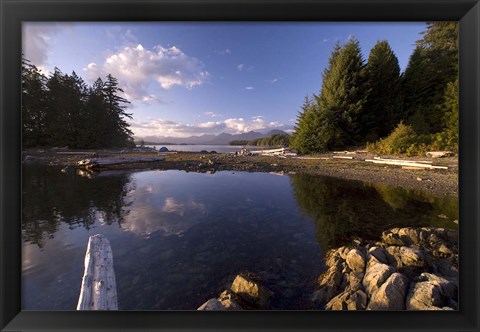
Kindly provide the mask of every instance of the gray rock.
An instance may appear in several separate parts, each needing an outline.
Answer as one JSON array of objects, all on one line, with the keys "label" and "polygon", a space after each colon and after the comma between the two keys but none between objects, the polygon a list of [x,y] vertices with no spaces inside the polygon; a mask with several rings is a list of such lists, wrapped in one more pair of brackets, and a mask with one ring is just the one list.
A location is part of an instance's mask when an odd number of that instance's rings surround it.
[{"label": "gray rock", "polygon": [[399,273],[393,273],[380,287],[380,288],[373,293],[367,306],[367,310],[405,310],[405,297],[407,289],[409,283],[407,278],[403,274]]},{"label": "gray rock", "polygon": [[346,256],[346,262],[352,271],[357,272],[364,272],[366,263],[364,254],[359,250],[357,249],[351,249]]},{"label": "gray rock", "polygon": [[420,250],[403,246],[399,247],[400,246],[389,246],[387,248],[388,256],[393,265],[397,267],[407,266],[414,267],[424,267],[425,265],[424,253]]},{"label": "gray rock", "polygon": [[456,301],[458,294],[458,287],[455,283],[437,275],[429,273],[422,273],[419,278],[420,281],[427,281],[434,285],[439,287],[443,296],[451,300]]},{"label": "gray rock", "polygon": [[343,275],[342,271],[344,268],[344,261],[341,257],[337,250],[333,251],[330,251],[327,253],[326,262],[329,267],[328,270],[319,277],[319,289],[315,291],[312,297],[313,302],[318,304],[323,305],[330,301],[334,297],[341,292],[342,287]]},{"label": "gray rock", "polygon": [[443,298],[440,287],[435,285],[430,282],[427,281],[423,282],[418,282],[411,285],[406,301],[406,310],[440,310],[443,305]]},{"label": "gray rock", "polygon": [[263,307],[267,304],[269,299],[273,295],[271,291],[262,286],[258,283],[251,280],[243,276],[237,275],[233,282],[231,286],[231,291],[238,295],[247,302],[251,302],[261,307]]},{"label": "gray rock", "polygon": [[367,264],[365,275],[362,282],[367,294],[367,295],[371,296],[387,279],[394,271],[395,273],[395,268],[391,266],[382,263],[375,258],[376,257],[371,256]]},{"label": "gray rock", "polygon": [[337,251],[340,257],[345,260],[349,252],[350,252],[351,248],[344,246],[343,246],[339,248],[338,247]]},{"label": "gray rock", "polygon": [[377,246],[373,246],[368,250],[368,254],[367,257],[373,256],[379,261],[384,264],[388,264],[388,261],[386,255],[385,249],[384,249],[381,247]]},{"label": "gray rock", "polygon": [[199,307],[197,310],[204,311],[220,311],[227,310],[225,306],[218,300],[215,298],[211,298]]},{"label": "gray rock", "polygon": [[354,292],[345,291],[330,300],[325,307],[326,310],[365,310],[367,301],[367,296],[362,290],[358,290]]},{"label": "gray rock", "polygon": [[363,290],[363,288],[362,281],[364,277],[364,273],[355,272],[351,272],[344,278],[347,282],[346,286],[345,288],[351,291]]},{"label": "gray rock", "polygon": [[227,290],[225,290],[225,291],[221,293],[219,297],[217,298],[220,302],[226,309],[227,310],[242,310],[242,308],[240,304],[236,301],[235,296],[234,294]]}]

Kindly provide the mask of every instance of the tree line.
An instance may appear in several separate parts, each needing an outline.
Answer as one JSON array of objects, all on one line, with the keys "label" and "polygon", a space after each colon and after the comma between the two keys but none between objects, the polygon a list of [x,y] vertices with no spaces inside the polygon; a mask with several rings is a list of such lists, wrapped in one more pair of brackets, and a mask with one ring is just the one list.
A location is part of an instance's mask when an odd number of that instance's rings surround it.
[{"label": "tree line", "polygon": [[269,136],[255,139],[251,140],[234,140],[228,143],[231,145],[254,146],[269,146],[273,147],[280,146],[288,146],[290,141],[290,135],[286,134],[274,134]]},{"label": "tree line", "polygon": [[119,95],[124,91],[118,85],[118,80],[109,74],[104,81],[99,77],[90,87],[74,72],[70,75],[62,73],[57,67],[47,78],[38,68],[22,57],[22,143],[23,147],[52,147],[87,148],[122,147],[134,146],[132,135],[125,118],[132,118],[126,111],[129,101]]},{"label": "tree line", "polygon": [[383,153],[416,155],[421,154],[430,149],[458,151],[458,24],[454,22],[429,22],[422,38],[418,40],[405,71],[401,73],[397,57],[386,40],[378,41],[369,54],[367,61],[363,60],[359,42],[356,38],[349,39],[344,45],[336,44],[331,54],[322,76],[322,86],[319,94],[307,95],[297,117],[294,133],[289,146],[303,153],[316,153],[362,146],[374,152]]}]

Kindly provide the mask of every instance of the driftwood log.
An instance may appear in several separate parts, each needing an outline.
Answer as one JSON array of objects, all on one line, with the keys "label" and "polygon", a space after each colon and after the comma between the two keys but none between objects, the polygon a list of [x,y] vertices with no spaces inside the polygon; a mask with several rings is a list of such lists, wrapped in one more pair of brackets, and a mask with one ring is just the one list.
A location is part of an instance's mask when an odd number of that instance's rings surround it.
[{"label": "driftwood log", "polygon": [[85,267],[80,294],[77,306],[77,310],[118,310],[116,283],[115,275],[113,267],[113,257],[111,247],[107,238],[100,234],[90,236],[85,256]]}]

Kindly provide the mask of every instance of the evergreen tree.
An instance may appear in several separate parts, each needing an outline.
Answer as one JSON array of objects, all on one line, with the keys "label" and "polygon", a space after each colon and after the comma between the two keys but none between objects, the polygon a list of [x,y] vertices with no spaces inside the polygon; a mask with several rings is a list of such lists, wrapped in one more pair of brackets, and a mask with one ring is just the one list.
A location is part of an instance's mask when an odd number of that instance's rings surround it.
[{"label": "evergreen tree", "polygon": [[306,96],[304,103],[302,106],[302,110],[298,115],[296,124],[294,128],[294,132],[290,140],[290,147],[297,150],[301,153],[305,154],[319,152],[326,150],[325,142],[319,139],[319,135],[320,131],[319,114],[315,101]]},{"label": "evergreen tree", "polygon": [[63,74],[58,68],[47,78],[41,74],[39,70],[22,57],[22,130],[24,147],[41,146],[66,146],[74,148],[124,147],[133,145],[132,133],[125,119],[132,116],[125,111],[129,102],[119,94],[123,92],[119,87],[117,79],[111,75],[107,75],[107,79],[104,83],[100,78],[96,80],[92,87],[88,87],[83,80],[73,71],[71,75]]},{"label": "evergreen tree", "polygon": [[105,124],[110,132],[108,146],[124,146],[131,138],[132,133],[129,128],[128,124],[124,118],[132,118],[130,114],[125,111],[127,107],[126,104],[131,103],[124,98],[118,95],[119,92],[123,93],[124,91],[118,87],[118,80],[110,74],[109,74],[104,85],[104,93],[106,104],[106,109],[108,122]]},{"label": "evergreen tree", "polygon": [[59,68],[55,67],[53,74],[49,77],[46,85],[47,89],[46,93],[47,97],[48,111],[46,115],[46,130],[48,134],[48,146],[68,146],[70,141],[69,132],[69,118],[68,113],[69,101],[67,89],[64,81],[65,75],[61,72]]},{"label": "evergreen tree", "polygon": [[408,123],[412,125],[418,134],[428,134],[440,132],[445,128],[444,115],[441,111],[441,106],[444,102],[444,92],[449,83],[455,81],[458,75],[458,24],[454,22],[430,22],[422,39],[417,42],[417,46],[411,57],[402,79],[405,98],[404,103],[405,115]]},{"label": "evergreen tree", "polygon": [[401,104],[400,69],[398,60],[387,41],[383,40],[378,42],[371,50],[365,69],[365,78],[366,102],[364,108],[364,114],[361,123],[364,140],[371,142],[386,136],[393,130],[395,126],[401,119]]},{"label": "evergreen tree", "polygon": [[318,108],[320,113],[318,117],[319,130],[322,134],[320,139],[324,140],[323,144],[329,150],[343,148],[356,144],[362,140],[362,131],[361,120],[363,115],[365,100],[363,69],[363,61],[358,40],[352,38],[340,49],[335,49],[329,61],[329,66],[324,73],[322,87],[320,95],[317,99]]},{"label": "evergreen tree", "polygon": [[27,60],[22,57],[22,99],[21,103],[22,121],[22,142],[25,147],[39,146],[43,146],[47,144],[47,137],[45,125],[46,123],[46,115],[47,109],[45,87],[46,81],[46,77],[34,66]]}]

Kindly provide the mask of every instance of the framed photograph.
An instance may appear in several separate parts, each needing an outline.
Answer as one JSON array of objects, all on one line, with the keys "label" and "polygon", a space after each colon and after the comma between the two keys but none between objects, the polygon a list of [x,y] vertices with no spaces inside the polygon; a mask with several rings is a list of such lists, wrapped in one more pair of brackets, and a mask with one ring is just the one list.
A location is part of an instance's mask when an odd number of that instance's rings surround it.
[{"label": "framed photograph", "polygon": [[391,331],[421,330],[479,331],[479,227],[479,156],[480,4],[476,1],[222,1],[28,1],[0,0],[1,16],[1,220],[0,331],[90,330],[163,331],[227,330],[234,331],[312,330]]}]

